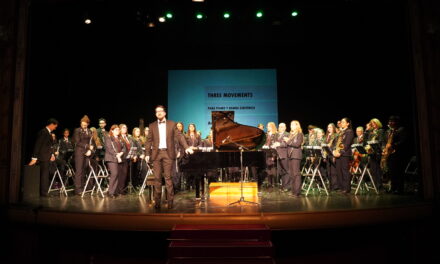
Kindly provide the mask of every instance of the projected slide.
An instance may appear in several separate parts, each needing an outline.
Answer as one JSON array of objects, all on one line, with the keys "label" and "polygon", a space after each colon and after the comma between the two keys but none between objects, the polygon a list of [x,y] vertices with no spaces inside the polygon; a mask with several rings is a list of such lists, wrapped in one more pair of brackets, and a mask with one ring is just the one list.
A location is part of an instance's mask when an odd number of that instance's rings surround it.
[{"label": "projected slide", "polygon": [[202,139],[207,136],[211,127],[211,111],[235,111],[235,116],[234,121],[245,125],[256,126],[260,123],[266,125],[269,121],[278,122],[276,69],[235,69],[233,70],[169,70],[168,75],[168,118],[175,121],[182,121],[185,126],[185,132],[189,123],[195,123],[197,130],[202,131]]}]

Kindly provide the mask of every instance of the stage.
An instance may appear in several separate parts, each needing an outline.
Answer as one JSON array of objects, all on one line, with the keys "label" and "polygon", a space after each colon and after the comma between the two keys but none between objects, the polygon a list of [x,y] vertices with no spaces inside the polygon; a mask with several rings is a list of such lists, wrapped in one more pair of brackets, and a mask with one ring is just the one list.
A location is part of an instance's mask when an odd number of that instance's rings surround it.
[{"label": "stage", "polygon": [[111,198],[86,195],[85,197],[73,196],[66,197],[53,194],[52,197],[36,198],[28,202],[11,205],[8,211],[10,221],[24,223],[71,228],[107,230],[167,231],[177,224],[266,224],[274,230],[295,230],[333,228],[408,221],[425,217],[432,214],[432,204],[414,195],[400,195],[367,193],[360,195],[346,195],[338,193],[332,193],[328,196],[321,194],[313,194],[306,197],[296,198],[276,189],[267,189],[260,193],[257,199],[258,205],[247,204],[237,205],[220,204],[209,198],[204,201],[196,201],[194,191],[181,192],[175,195],[174,208],[170,210],[166,209],[165,202],[160,210],[156,210],[150,200],[147,192],[143,195],[132,194]]}]

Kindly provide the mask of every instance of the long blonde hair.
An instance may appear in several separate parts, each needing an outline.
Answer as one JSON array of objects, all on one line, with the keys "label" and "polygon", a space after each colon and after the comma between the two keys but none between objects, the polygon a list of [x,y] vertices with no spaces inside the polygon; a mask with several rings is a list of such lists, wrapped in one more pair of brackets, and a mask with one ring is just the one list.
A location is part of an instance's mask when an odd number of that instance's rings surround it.
[{"label": "long blonde hair", "polygon": [[292,120],[290,124],[291,126],[293,122],[294,123],[298,126],[297,127],[296,131],[292,131],[292,130],[289,132],[295,135],[299,133],[302,133],[302,129],[299,121],[295,120]]},{"label": "long blonde hair", "polygon": [[267,127],[267,131],[268,133],[271,132],[274,134],[278,133],[277,132],[277,128],[274,122],[268,122]]}]

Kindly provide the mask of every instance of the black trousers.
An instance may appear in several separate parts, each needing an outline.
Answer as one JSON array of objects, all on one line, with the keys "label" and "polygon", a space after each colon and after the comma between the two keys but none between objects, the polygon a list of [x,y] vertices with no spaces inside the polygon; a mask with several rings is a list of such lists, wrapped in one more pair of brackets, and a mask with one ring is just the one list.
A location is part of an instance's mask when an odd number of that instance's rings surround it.
[{"label": "black trousers", "polygon": [[42,196],[46,196],[48,195],[49,181],[50,176],[49,173],[49,167],[50,161],[39,161],[40,171],[40,195]]},{"label": "black trousers", "polygon": [[292,186],[292,178],[289,172],[289,163],[288,159],[279,159],[278,173],[281,179],[281,185],[282,189],[285,189],[290,190]]},{"label": "black trousers", "polygon": [[203,196],[205,191],[204,178],[204,174],[200,173],[195,173],[194,176],[195,192],[196,198],[200,198],[202,193]]},{"label": "black trousers", "polygon": [[369,168],[373,178],[376,188],[380,188],[382,185],[382,171],[380,165],[380,155],[379,157],[375,156],[371,156],[369,160]]},{"label": "black trousers", "polygon": [[75,177],[74,181],[75,185],[75,193],[78,194],[82,192],[84,187],[86,171],[87,167],[89,163],[89,157],[86,157],[83,152],[76,151],[74,155],[75,161]]},{"label": "black trousers", "polygon": [[294,195],[300,195],[301,193],[301,183],[302,185],[301,177],[301,173],[300,169],[301,163],[301,159],[289,159],[289,165],[288,163],[289,171],[289,175],[291,176],[291,180],[292,184],[291,190]]},{"label": "black trousers", "polygon": [[174,197],[173,183],[171,177],[173,160],[168,156],[167,150],[160,150],[156,158],[153,162],[153,171],[155,179],[154,190],[154,199],[156,204],[160,204],[161,200],[162,189],[162,172],[165,179],[165,183],[167,191],[167,198],[168,202],[172,202]]},{"label": "black trousers", "polygon": [[114,195],[119,194],[117,191],[118,187],[119,175],[122,168],[123,167],[119,164],[114,162],[107,162],[107,166],[110,172],[109,181],[109,185],[108,194],[110,195]]},{"label": "black trousers", "polygon": [[404,191],[404,184],[405,170],[407,163],[409,159],[401,155],[397,154],[393,154],[391,155],[390,155],[387,162],[390,176],[391,180],[391,190],[394,192],[403,193]]},{"label": "black trousers", "polygon": [[349,171],[350,166],[349,162],[351,157],[347,156],[342,156],[338,158],[336,158],[336,163],[337,177],[340,189],[343,191],[347,192],[351,192],[351,175]]},{"label": "black trousers", "polygon": [[180,170],[180,166],[181,158],[177,158],[179,159],[174,160],[172,164],[172,178],[174,191],[177,192],[181,190],[181,181],[183,174]]},{"label": "black trousers", "polygon": [[340,185],[338,181],[336,166],[336,163],[334,162],[332,157],[330,157],[329,159],[328,157],[326,164],[327,170],[327,174],[330,184],[330,190],[336,190],[340,188]]},{"label": "black trousers", "polygon": [[127,177],[129,176],[130,162],[128,161],[124,161],[121,163],[119,163],[120,168],[121,167],[118,177],[118,182],[117,192],[118,194],[122,194],[126,191],[124,189],[127,185]]}]

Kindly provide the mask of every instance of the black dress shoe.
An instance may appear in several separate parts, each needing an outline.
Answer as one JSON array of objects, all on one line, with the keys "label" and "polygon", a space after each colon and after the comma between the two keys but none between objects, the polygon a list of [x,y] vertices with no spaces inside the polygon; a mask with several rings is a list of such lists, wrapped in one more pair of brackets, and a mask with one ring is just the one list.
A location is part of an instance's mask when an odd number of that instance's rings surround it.
[{"label": "black dress shoe", "polygon": [[156,203],[154,206],[155,209],[160,209],[161,207],[160,203]]}]

